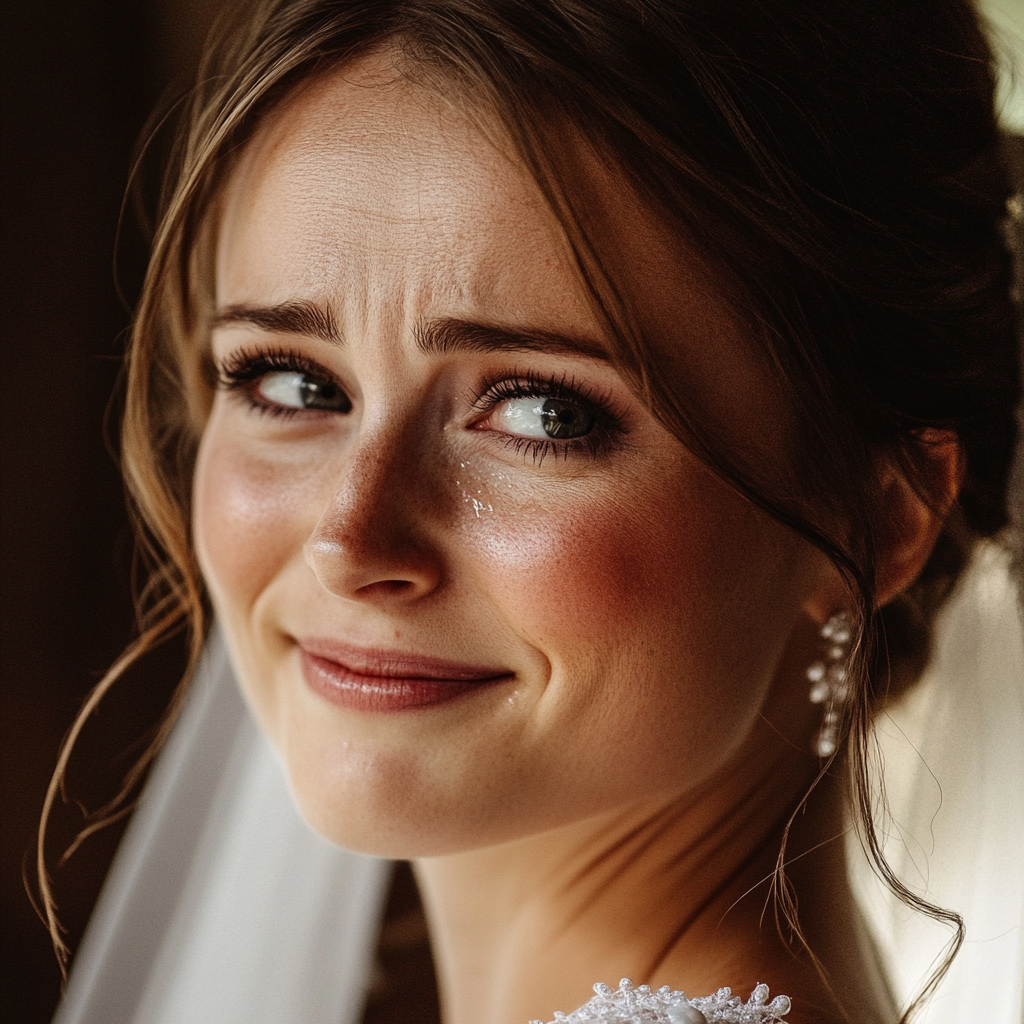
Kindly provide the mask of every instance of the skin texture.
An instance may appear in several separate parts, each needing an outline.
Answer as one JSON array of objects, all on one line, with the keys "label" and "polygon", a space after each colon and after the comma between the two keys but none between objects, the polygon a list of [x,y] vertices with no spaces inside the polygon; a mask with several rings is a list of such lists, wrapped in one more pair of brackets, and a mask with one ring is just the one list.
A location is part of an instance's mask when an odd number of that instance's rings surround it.
[{"label": "skin texture", "polygon": [[[793,1022],[833,1020],[828,996],[808,964],[792,959],[763,911],[782,826],[818,770],[809,750],[820,712],[809,704],[803,671],[818,653],[817,627],[843,600],[834,572],[813,548],[739,499],[657,422],[606,358],[607,332],[588,302],[558,224],[525,173],[445,100],[402,78],[380,53],[303,86],[269,117],[239,160],[222,198],[212,351],[221,368],[263,350],[314,363],[351,400],[351,411],[267,410],[270,376],[216,393],[195,475],[194,530],[200,561],[248,701],[285,764],[299,808],[318,831],[344,847],[416,860],[437,958],[448,1024],[511,1024],[582,1004],[597,980],[667,983],[699,995],[727,983],[745,992],[761,979],[797,998]],[[723,422],[785,447],[786,425],[697,259],[683,262],[624,196],[615,230],[660,272],[640,295],[655,322],[672,326],[679,362],[701,394],[716,393]],[[302,669],[301,645],[312,637],[493,668],[501,680],[434,707],[379,713],[333,705],[309,687]],[[594,444],[530,450],[512,430],[509,399],[484,408],[479,398],[494,382],[526,376],[568,384],[605,410]],[[576,348],[424,351],[421,339],[442,319],[578,341]],[[333,339],[252,315],[252,309],[303,303],[333,321]],[[862,1021],[885,1020],[848,948],[836,984],[859,1002]],[[795,848],[809,848],[840,831],[835,794],[802,824]],[[840,930],[852,928],[841,864],[827,869],[828,915]],[[601,203],[614,209],[605,177]]]}]

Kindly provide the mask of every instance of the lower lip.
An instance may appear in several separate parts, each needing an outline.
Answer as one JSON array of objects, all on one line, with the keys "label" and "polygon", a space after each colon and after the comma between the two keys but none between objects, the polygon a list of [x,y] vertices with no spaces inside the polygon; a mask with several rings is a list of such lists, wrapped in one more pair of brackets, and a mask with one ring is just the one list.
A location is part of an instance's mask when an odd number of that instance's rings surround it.
[{"label": "lower lip", "polygon": [[391,712],[435,706],[451,702],[509,677],[502,676],[465,680],[368,675],[356,672],[337,662],[318,657],[303,649],[301,656],[303,673],[307,683],[313,691],[335,705],[348,709],[370,712]]}]

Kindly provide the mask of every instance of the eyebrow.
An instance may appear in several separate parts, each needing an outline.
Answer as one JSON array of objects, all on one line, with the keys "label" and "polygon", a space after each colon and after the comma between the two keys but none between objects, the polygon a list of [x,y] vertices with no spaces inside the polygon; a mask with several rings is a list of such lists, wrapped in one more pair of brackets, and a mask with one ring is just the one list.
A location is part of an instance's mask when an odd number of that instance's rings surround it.
[{"label": "eyebrow", "polygon": [[610,355],[595,341],[545,331],[509,329],[453,318],[443,318],[428,323],[416,330],[417,347],[426,354],[447,354],[453,352],[472,352],[517,351],[577,355],[607,361]]},{"label": "eyebrow", "polygon": [[[511,329],[455,318],[439,318],[415,327],[415,340],[420,351],[429,355],[442,355],[460,352],[486,353],[500,351],[536,352],[583,356],[608,362],[609,355],[597,341],[545,331],[524,329]],[[269,332],[295,334],[318,338],[336,346],[344,343],[330,307],[309,301],[297,300],[269,306],[241,304],[229,306],[218,312],[211,320],[211,328],[247,324]]]},{"label": "eyebrow", "polygon": [[292,301],[270,306],[257,306],[242,304],[229,306],[220,311],[212,318],[211,328],[215,328],[240,324],[250,324],[268,332],[297,334],[315,337],[333,344],[341,344],[342,340],[329,306],[323,306],[307,301]]}]

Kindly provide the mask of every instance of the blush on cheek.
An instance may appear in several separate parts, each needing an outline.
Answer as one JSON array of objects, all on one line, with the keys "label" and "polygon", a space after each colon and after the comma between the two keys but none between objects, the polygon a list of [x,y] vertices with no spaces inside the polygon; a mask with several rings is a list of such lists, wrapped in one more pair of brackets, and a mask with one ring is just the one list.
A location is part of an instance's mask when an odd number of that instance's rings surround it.
[{"label": "blush on cheek", "polygon": [[[616,717],[656,731],[662,728],[679,738],[694,723],[725,747],[730,747],[751,723],[767,690],[786,629],[785,578],[791,553],[778,528],[703,470],[695,470],[659,487],[618,487],[616,497],[639,493],[645,500],[603,500],[600,495],[515,509],[515,515],[505,515],[496,501],[494,515],[471,520],[464,532],[487,576],[483,585],[518,634],[545,654],[566,685],[579,689],[571,699],[588,705],[596,699],[616,701]],[[630,683],[613,695],[585,689],[611,677]]]},{"label": "blush on cheek", "polygon": [[580,644],[608,643],[612,636],[621,636],[627,622],[640,618],[701,615],[709,603],[709,588],[716,588],[721,545],[716,543],[716,530],[705,508],[696,507],[689,517],[665,514],[659,502],[641,508],[622,503],[596,500],[575,503],[569,508],[518,509],[515,515],[502,515],[498,505],[494,514],[475,522],[465,531],[468,545],[477,549],[498,602],[508,607],[510,621],[532,624],[538,638],[578,639]]}]

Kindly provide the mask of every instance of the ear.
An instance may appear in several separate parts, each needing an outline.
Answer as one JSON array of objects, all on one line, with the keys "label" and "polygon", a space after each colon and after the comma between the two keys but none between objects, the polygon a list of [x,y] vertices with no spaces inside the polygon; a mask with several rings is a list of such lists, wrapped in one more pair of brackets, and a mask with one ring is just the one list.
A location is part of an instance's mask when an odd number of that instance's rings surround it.
[{"label": "ear", "polygon": [[[958,496],[966,466],[962,448],[954,432],[928,428],[915,435],[925,455],[925,483],[931,499],[925,502],[896,464],[889,460],[882,464],[880,476],[881,494],[877,515],[876,590],[876,608],[887,604],[911,585],[922,571],[933,549],[947,514]],[[832,614],[845,607],[849,610],[849,593],[837,570],[823,556],[819,563],[820,577],[812,595],[803,608],[816,624],[823,625]]]},{"label": "ear", "polygon": [[925,501],[896,465],[889,463],[883,467],[881,478],[881,498],[878,518],[876,580],[876,607],[883,606],[907,589],[918,577],[931,554],[946,517],[960,490],[966,466],[963,450],[956,435],[951,431],[929,428],[916,432],[916,439],[925,457],[925,482],[931,500]]}]

